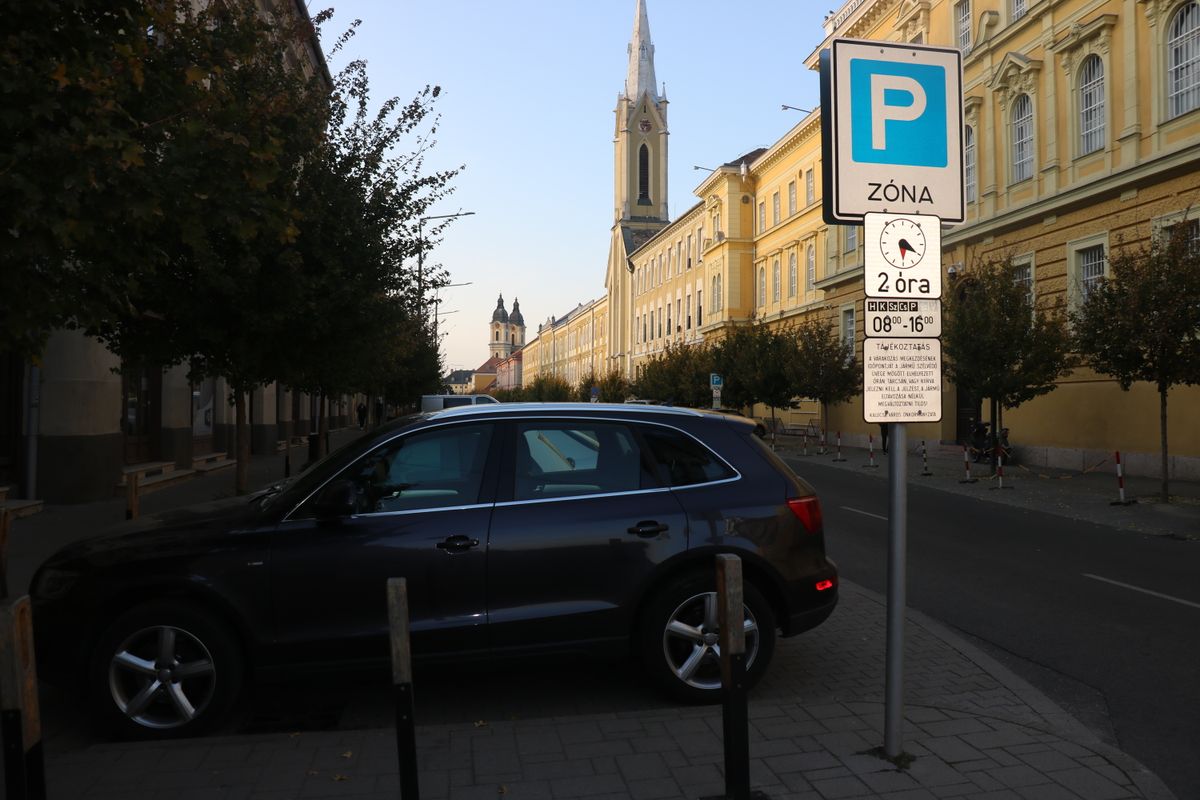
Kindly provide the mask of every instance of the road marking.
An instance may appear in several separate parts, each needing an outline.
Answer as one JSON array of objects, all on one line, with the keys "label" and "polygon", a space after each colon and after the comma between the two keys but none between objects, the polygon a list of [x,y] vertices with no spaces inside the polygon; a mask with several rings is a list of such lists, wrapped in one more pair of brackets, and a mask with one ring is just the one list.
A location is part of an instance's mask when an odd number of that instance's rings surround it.
[{"label": "road marking", "polygon": [[1129,584],[1124,583],[1093,574],[1083,573],[1083,576],[1089,578],[1156,597],[1178,603],[1187,606],[1200,609],[1200,604]]},{"label": "road marking", "polygon": [[885,521],[888,521],[888,517],[883,516],[853,508],[844,506],[840,508],[848,511]]}]

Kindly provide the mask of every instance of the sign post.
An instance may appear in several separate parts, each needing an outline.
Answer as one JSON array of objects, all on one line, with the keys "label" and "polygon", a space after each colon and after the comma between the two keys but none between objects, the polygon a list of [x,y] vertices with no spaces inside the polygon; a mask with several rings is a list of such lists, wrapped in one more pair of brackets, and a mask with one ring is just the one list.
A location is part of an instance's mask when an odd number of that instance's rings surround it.
[{"label": "sign post", "polygon": [[721,402],[723,383],[723,377],[716,373],[710,373],[710,384],[712,391],[712,408],[717,409],[721,407]]},{"label": "sign post", "polygon": [[893,759],[903,754],[904,609],[906,604],[907,423],[941,421],[941,223],[964,221],[962,117],[962,58],[959,49],[889,42],[836,39],[820,57],[824,175],[823,217],[828,224],[862,224],[864,228],[865,319],[863,421],[890,425],[889,476],[889,536],[885,732],[884,754]]}]

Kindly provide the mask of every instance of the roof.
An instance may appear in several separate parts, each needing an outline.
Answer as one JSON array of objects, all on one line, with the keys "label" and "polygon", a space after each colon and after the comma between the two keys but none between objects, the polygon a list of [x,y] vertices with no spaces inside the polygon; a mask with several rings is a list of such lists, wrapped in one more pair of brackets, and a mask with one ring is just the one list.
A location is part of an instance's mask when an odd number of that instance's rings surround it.
[{"label": "roof", "polygon": [[498,363],[502,360],[500,357],[493,355],[473,372],[478,373],[483,373],[487,374],[496,372]]}]

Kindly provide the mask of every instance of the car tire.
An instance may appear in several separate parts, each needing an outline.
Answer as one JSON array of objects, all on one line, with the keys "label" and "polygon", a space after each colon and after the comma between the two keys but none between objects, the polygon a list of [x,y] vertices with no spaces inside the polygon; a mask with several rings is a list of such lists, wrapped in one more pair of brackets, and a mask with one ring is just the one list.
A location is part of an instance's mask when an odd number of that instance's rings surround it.
[{"label": "car tire", "polygon": [[244,671],[243,654],[227,626],[214,616],[202,610],[170,601],[136,607],[119,617],[99,639],[90,664],[88,693],[98,722],[107,731],[123,738],[172,738],[196,735],[212,728],[231,711],[242,685]]},{"label": "car tire", "polygon": [[[717,599],[712,575],[692,574],[676,580],[655,595],[645,607],[639,631],[639,649],[643,664],[651,679],[669,696],[679,701],[697,704],[720,702],[721,698],[720,657],[717,620]],[[746,621],[746,687],[750,688],[759,680],[769,665],[776,642],[775,611],[753,584],[747,582],[742,586]]]}]

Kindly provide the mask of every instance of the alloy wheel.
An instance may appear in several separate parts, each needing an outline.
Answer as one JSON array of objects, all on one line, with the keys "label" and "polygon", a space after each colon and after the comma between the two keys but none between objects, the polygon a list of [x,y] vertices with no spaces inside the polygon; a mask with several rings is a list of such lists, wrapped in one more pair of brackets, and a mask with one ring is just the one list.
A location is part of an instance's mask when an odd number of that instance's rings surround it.
[{"label": "alloy wheel", "polygon": [[[663,651],[668,666],[678,679],[690,687],[702,690],[715,690],[721,687],[718,612],[718,601],[716,592],[698,593],[680,603],[669,617],[663,633]],[[747,669],[753,664],[759,648],[758,624],[749,606],[744,606],[745,652]]]},{"label": "alloy wheel", "polygon": [[108,685],[113,701],[126,717],[142,727],[158,730],[169,730],[186,725],[202,713],[216,692],[217,677],[213,659],[207,647],[198,637],[181,628],[164,625],[157,625],[138,630],[126,638],[116,649],[110,660],[108,672]]}]

